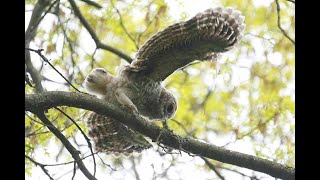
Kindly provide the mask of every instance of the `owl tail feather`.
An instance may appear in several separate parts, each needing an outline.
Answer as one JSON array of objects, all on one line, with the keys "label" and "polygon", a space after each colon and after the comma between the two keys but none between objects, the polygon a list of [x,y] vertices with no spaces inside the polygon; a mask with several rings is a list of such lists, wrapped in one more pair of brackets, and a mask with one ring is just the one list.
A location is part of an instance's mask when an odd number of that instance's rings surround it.
[{"label": "owl tail feather", "polygon": [[111,118],[91,112],[88,117],[86,122],[88,130],[88,135],[93,142],[95,150],[99,152],[103,152],[117,156],[121,155],[128,156],[135,152],[140,152],[145,149],[152,147],[152,145],[139,133],[133,131],[126,126],[115,120]]}]

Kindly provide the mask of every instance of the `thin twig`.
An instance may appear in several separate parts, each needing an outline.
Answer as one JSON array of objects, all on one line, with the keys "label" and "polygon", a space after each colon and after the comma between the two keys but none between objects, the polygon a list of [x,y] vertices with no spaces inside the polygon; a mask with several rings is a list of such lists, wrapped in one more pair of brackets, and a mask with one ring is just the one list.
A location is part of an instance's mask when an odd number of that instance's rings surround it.
[{"label": "thin twig", "polygon": [[45,12],[44,15],[40,17],[40,18],[36,24],[37,27],[43,19],[52,8],[59,0],[55,0],[49,7]]},{"label": "thin twig", "polygon": [[93,1],[89,0],[80,0],[82,1],[89,5],[93,6],[99,9],[103,8],[102,7],[101,5]]},{"label": "thin twig", "polygon": [[[61,175],[57,178],[55,179],[58,180],[70,173],[74,171],[73,169],[71,170],[70,170]],[[79,167],[76,168],[79,169]]]},{"label": "thin twig", "polygon": [[73,175],[71,179],[73,180],[75,176],[77,167],[76,162],[74,162]]},{"label": "thin twig", "polygon": [[[84,77],[81,71],[79,66],[77,66],[75,60],[73,56],[73,54],[76,54],[74,50],[73,45],[72,43],[76,41],[73,41],[68,37],[66,29],[65,29],[62,21],[61,20],[60,16],[58,16],[58,22],[60,23],[60,27],[66,40],[67,40],[70,52],[70,57],[72,64],[73,69],[76,67],[78,69],[79,73],[78,73],[82,78]],[[69,20],[67,20],[66,22],[66,26],[67,24]],[[74,75],[74,70],[73,71],[72,75],[73,73]]]},{"label": "thin twig", "polygon": [[120,23],[121,26],[125,33],[134,44],[137,50],[139,49],[139,47],[136,42],[136,41],[131,35],[128,31],[123,22],[121,13],[120,12],[116,7],[113,2],[113,0],[110,0],[111,4],[116,11],[119,17]]},{"label": "thin twig", "polygon": [[44,126],[45,126],[47,125],[41,122],[36,120],[26,113],[24,114],[27,115],[29,119],[33,121],[34,122],[35,122]]},{"label": "thin twig", "polygon": [[295,1],[291,0],[286,0],[292,3],[295,3]]},{"label": "thin twig", "polygon": [[259,180],[255,177],[253,177],[245,174],[236,170],[227,168],[222,166],[217,166],[219,165],[215,166],[220,169],[221,169],[233,172],[241,175],[245,177],[248,177],[252,180]]},{"label": "thin twig", "polygon": [[253,36],[261,39],[269,42],[270,44],[275,45],[275,44],[272,40],[271,38],[265,38],[261,36],[251,33],[247,33],[243,34],[246,36],[247,35]]},{"label": "thin twig", "polygon": [[101,43],[101,42],[96,34],[85,18],[84,18],[79,9],[74,1],[75,0],[69,0],[70,4],[72,7],[75,14],[79,19],[81,23],[87,30],[92,38],[96,44],[97,48],[100,48],[111,52],[117,55],[125,60],[130,63],[132,62],[132,60],[129,56],[114,48],[105,44]]},{"label": "thin twig", "polygon": [[170,119],[170,121],[172,121],[179,125],[185,132],[185,133],[189,135],[189,133],[186,128],[185,128],[183,124],[182,124],[178,121],[174,119]]},{"label": "thin twig", "polygon": [[110,165],[105,163],[98,153],[96,154],[103,164],[103,165],[108,166],[111,170],[116,171],[118,171],[110,166],[112,165]]},{"label": "thin twig", "polygon": [[[147,33],[146,32],[149,28],[156,18],[158,14],[157,14],[152,18],[151,22],[149,19],[149,22],[148,22],[144,31],[138,34],[137,41],[138,46],[140,44],[140,40],[143,34]],[[149,4],[148,6],[148,10],[147,15],[150,11],[150,7],[154,2],[156,0],[152,0]]]},{"label": "thin twig", "polygon": [[277,9],[277,13],[278,17],[277,21],[278,25],[279,28],[286,38],[288,38],[294,45],[295,43],[295,42],[286,32],[281,26],[280,12],[280,8],[279,1],[277,0],[275,0]]},{"label": "thin twig", "polygon": [[96,173],[96,163],[92,147],[92,145],[89,138],[86,135],[81,128],[70,116],[60,109],[56,107],[53,107],[65,116],[75,124],[78,129],[79,129],[81,133],[84,137],[86,140],[88,144],[88,146],[90,149],[93,158],[94,166],[94,177]]},{"label": "thin twig", "polygon": [[[47,126],[48,125],[46,125],[39,127],[39,128],[31,133],[30,133],[24,137],[29,137],[38,135],[43,134],[50,133],[50,131],[44,131],[37,133],[35,132],[37,132],[43,128]],[[59,131],[62,132],[63,132],[67,129],[73,125],[74,124],[71,124],[69,125],[64,128]],[[57,119],[56,117],[56,119],[51,122],[53,122]]]},{"label": "thin twig", "polygon": [[76,88],[76,87],[72,85],[72,83],[68,80],[54,67],[44,55],[42,55],[41,51],[43,51],[43,49],[41,49],[35,50],[30,48],[26,48],[27,50],[35,52],[47,63],[63,78],[69,85],[73,87],[76,91],[81,92],[81,91]]},{"label": "thin twig", "polygon": [[[58,0],[57,0],[53,2],[45,12],[44,10],[46,6],[47,6],[50,1],[37,1],[37,2],[33,10],[32,16],[29,23],[26,33],[26,36],[25,41],[26,45],[29,45],[30,41],[34,38],[36,31],[40,23],[47,14]],[[44,13],[41,17],[41,15],[44,11]]]},{"label": "thin twig", "polygon": [[225,179],[216,168],[207,158],[202,157],[200,158],[204,160],[204,161],[210,169],[214,171],[218,177],[222,180],[226,180]]},{"label": "thin twig", "polygon": [[[91,154],[86,156],[85,156],[81,158],[78,160],[75,160],[67,162],[54,164],[42,164],[45,166],[56,166],[67,165],[72,163],[76,163],[80,160],[84,160],[85,159],[93,155]],[[97,154],[97,152],[96,152],[93,154]]]},{"label": "thin twig", "polygon": [[132,163],[133,170],[136,178],[136,180],[140,180],[140,178],[136,168],[136,165],[133,157],[131,155],[130,159]]},{"label": "thin twig", "polygon": [[45,169],[45,165],[38,162],[34,160],[30,157],[26,155],[25,154],[25,158],[26,158],[36,165],[36,166],[40,166],[40,167],[43,171],[49,178],[50,180],[54,180],[48,172],[48,171],[49,170]]},{"label": "thin twig", "polygon": [[41,78],[46,81],[48,81],[54,83],[65,85],[68,85],[68,83],[64,82],[58,82],[48,78],[42,75],[41,74]]},{"label": "thin twig", "polygon": [[92,61],[91,59],[91,69],[95,68],[94,67],[94,63],[96,62],[94,56],[96,54],[97,50],[97,47],[92,54],[91,57]]}]

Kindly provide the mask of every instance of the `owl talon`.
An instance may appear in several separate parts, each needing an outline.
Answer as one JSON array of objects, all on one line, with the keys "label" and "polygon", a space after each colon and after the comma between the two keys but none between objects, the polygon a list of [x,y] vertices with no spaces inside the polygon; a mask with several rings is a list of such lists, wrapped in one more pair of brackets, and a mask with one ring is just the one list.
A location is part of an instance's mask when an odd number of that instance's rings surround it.
[{"label": "owl talon", "polygon": [[138,115],[139,114],[138,111],[137,107],[133,104],[133,103],[121,89],[117,89],[115,93],[115,95],[119,103],[127,110],[131,113]]},{"label": "owl talon", "polygon": [[135,105],[131,104],[127,104],[126,106],[125,104],[126,109],[128,109],[130,113],[137,114],[139,114],[138,110]]}]

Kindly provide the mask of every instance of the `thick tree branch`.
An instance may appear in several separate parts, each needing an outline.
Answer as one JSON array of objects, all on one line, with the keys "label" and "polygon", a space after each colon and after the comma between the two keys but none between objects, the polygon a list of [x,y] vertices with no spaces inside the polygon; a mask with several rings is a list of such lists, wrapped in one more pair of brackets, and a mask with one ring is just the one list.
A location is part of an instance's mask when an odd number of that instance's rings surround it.
[{"label": "thick tree branch", "polygon": [[295,171],[294,169],[281,164],[249,155],[229,150],[213,145],[201,142],[192,138],[186,137],[180,137],[165,129],[163,129],[135,114],[131,114],[104,101],[93,96],[80,93],[73,93],[57,91],[50,92],[46,92],[38,94],[25,95],[25,110],[35,113],[57,106],[66,106],[75,107],[97,112],[97,113],[111,117],[126,125],[132,129],[139,132],[155,141],[161,132],[159,142],[165,145],[204,157],[223,162],[265,173],[278,178],[287,179],[295,179]]},{"label": "thick tree branch", "polygon": [[96,179],[87,169],[84,164],[79,155],[80,152],[74,148],[71,144],[61,132],[49,121],[41,109],[39,112],[38,110],[34,111],[33,111],[43,123],[46,124],[48,129],[62,142],[68,151],[69,151],[73,158],[76,162],[79,167],[79,168],[88,179],[92,180],[96,180]]},{"label": "thick tree branch", "polygon": [[75,14],[79,19],[82,24],[87,30],[92,38],[96,44],[97,48],[106,50],[111,52],[126,60],[127,62],[131,63],[132,61],[132,59],[128,56],[120,51],[112,47],[102,43],[99,39],[95,32],[94,31],[85,18],[84,18],[79,9],[74,1],[75,0],[69,0],[70,4],[72,7]]}]

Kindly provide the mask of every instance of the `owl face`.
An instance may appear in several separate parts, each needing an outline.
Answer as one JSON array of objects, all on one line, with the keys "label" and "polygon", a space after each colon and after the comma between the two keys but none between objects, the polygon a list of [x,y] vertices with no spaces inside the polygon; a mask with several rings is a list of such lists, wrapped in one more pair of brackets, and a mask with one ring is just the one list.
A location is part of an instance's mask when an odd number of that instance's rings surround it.
[{"label": "owl face", "polygon": [[97,69],[93,69],[89,75],[86,78],[84,82],[84,87],[90,92],[101,95],[106,93],[106,86],[110,80],[110,74],[106,72],[103,68],[95,68]]},{"label": "owl face", "polygon": [[169,92],[165,89],[164,88],[160,95],[159,102],[161,106],[160,109],[161,107],[162,117],[163,115],[162,119],[158,119],[161,120],[166,120],[171,118],[175,115],[177,108],[177,102],[175,97]]}]

